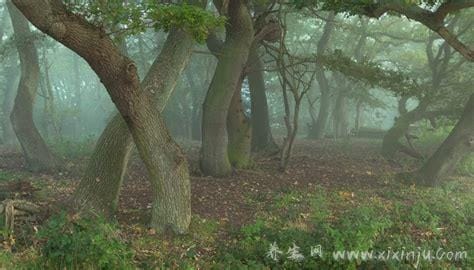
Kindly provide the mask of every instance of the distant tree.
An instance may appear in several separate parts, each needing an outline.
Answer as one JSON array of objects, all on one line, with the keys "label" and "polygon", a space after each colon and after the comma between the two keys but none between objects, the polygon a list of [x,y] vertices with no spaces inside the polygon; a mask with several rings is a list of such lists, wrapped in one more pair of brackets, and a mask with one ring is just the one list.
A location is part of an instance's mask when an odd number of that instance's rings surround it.
[{"label": "distant tree", "polygon": [[37,50],[35,46],[35,38],[29,27],[29,23],[12,3],[8,0],[7,4],[11,19],[15,37],[15,42],[20,61],[21,69],[21,77],[19,83],[18,90],[14,105],[12,109],[11,116],[12,125],[22,149],[27,168],[32,171],[45,171],[57,168],[59,162],[49,149],[38,130],[33,120],[33,108],[35,101],[39,84],[40,74],[39,60]]}]

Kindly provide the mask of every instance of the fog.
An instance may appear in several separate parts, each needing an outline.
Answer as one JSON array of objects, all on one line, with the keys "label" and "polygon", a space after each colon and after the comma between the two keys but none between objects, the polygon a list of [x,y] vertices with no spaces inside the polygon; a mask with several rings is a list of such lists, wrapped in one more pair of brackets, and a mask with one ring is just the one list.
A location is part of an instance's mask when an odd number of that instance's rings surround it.
[{"label": "fog", "polygon": [[[118,1],[0,0],[0,212],[4,229],[0,268],[28,264],[40,269],[212,269],[351,269],[436,267],[440,269],[472,267],[473,238],[474,116],[474,1],[240,1]],[[344,251],[429,250],[444,250],[462,257],[458,260],[434,257],[430,260],[395,259],[347,260],[323,256],[319,246],[331,253]],[[89,247],[98,252],[68,252]]]}]

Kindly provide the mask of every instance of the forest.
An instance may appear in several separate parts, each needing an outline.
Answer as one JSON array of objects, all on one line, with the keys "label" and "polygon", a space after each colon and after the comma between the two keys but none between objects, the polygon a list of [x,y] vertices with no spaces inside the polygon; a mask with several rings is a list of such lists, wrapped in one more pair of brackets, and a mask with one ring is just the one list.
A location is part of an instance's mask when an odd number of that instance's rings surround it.
[{"label": "forest", "polygon": [[474,0],[0,0],[0,269],[381,269],[474,269]]}]

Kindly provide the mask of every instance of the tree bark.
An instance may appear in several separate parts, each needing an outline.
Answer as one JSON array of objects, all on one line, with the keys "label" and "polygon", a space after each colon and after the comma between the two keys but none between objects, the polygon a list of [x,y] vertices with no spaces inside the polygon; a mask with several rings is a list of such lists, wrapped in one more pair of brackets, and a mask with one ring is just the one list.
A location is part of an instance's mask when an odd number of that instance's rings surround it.
[{"label": "tree bark", "polygon": [[257,49],[252,46],[249,56],[249,67],[248,78],[250,90],[251,104],[251,116],[252,138],[251,146],[253,152],[262,152],[273,153],[278,152],[279,148],[272,136],[270,124],[268,107],[263,69],[263,64],[258,54]]},{"label": "tree bark", "polygon": [[361,126],[362,122],[363,103],[361,100],[360,100],[357,102],[356,109],[355,124],[354,133],[357,134]]},{"label": "tree bark", "polygon": [[14,60],[10,59],[9,65],[4,68],[4,70],[6,81],[4,85],[4,94],[2,106],[2,116],[3,114],[2,123],[2,137],[4,145],[11,146],[17,143],[15,133],[13,129],[11,121],[9,117],[13,109],[16,91],[15,87],[18,77],[18,73],[15,67]]},{"label": "tree bark", "polygon": [[336,98],[334,114],[334,118],[335,128],[334,130],[335,134],[334,134],[336,138],[342,138],[347,136],[348,134],[347,117],[347,107],[346,109],[347,103],[346,92],[342,89],[341,89]]},{"label": "tree bark", "polygon": [[[85,175],[82,179],[74,195],[75,205],[83,209],[91,209],[111,217],[114,214],[117,207],[120,189],[122,184],[129,160],[131,152],[134,146],[132,137],[128,129],[126,124],[120,114],[116,114],[106,127],[99,139],[88,165]],[[169,35],[160,54],[157,58],[148,72],[147,76],[142,83],[142,88],[146,91],[153,91],[155,104],[162,113],[168,100],[174,90],[180,74],[187,64],[190,57],[194,43],[192,37],[179,30],[173,30]]]},{"label": "tree bark", "polygon": [[103,30],[89,23],[83,18],[78,15],[70,13],[61,0],[12,0],[15,4],[32,23],[38,28],[77,53],[86,60],[99,77],[104,85],[129,129],[135,143],[148,171],[154,198],[152,212],[151,226],[159,230],[171,227],[176,233],[182,233],[187,230],[191,218],[190,185],[187,162],[180,148],[171,138],[165,126],[153,99],[155,95],[155,88],[141,90],[136,66],[130,59],[123,55]]},{"label": "tree bark", "polygon": [[230,174],[232,170],[228,155],[227,144],[227,134],[226,130],[227,114],[232,97],[239,82],[242,71],[247,61],[254,34],[253,23],[248,9],[244,0],[235,0],[228,3],[228,22],[226,26],[226,40],[223,48],[220,54],[216,70],[203,105],[202,141],[201,156],[201,170],[205,175],[220,176],[224,176]]},{"label": "tree bark", "polygon": [[327,79],[323,69],[319,65],[316,69],[316,78],[320,87],[321,96],[320,97],[320,103],[319,112],[315,123],[312,124],[308,138],[313,139],[321,139],[324,137],[327,124],[329,116],[330,100],[330,94],[329,83]]},{"label": "tree bark", "polygon": [[[316,123],[312,123],[308,138],[315,139],[320,139],[324,137],[328,119],[329,118],[330,98],[330,92],[329,83],[325,74],[324,69],[320,66],[316,66],[316,78],[320,87],[321,96],[320,97],[320,107]],[[334,25],[335,14],[331,13],[328,18],[323,30],[323,34],[318,43],[317,50],[317,55],[322,56],[327,48],[330,40],[331,35],[334,29]]]},{"label": "tree bark", "polygon": [[58,162],[47,146],[40,134],[33,120],[33,108],[39,84],[40,74],[39,60],[33,37],[28,22],[15,6],[9,0],[7,4],[11,19],[15,35],[16,46],[20,60],[21,70],[21,76],[15,101],[10,117],[13,128],[20,143],[26,163],[27,169],[35,172],[53,170],[58,166]]},{"label": "tree bark", "polygon": [[425,185],[434,186],[438,185],[443,178],[453,173],[459,161],[474,150],[474,94],[472,94],[469,99],[465,107],[465,109],[460,119],[445,141],[441,145],[437,150],[427,161],[421,169],[417,172],[418,178],[418,182]]},{"label": "tree bark", "polygon": [[232,98],[228,113],[227,123],[228,139],[228,154],[231,165],[235,168],[245,168],[249,166],[251,162],[251,127],[248,119],[244,112],[241,96],[241,90],[243,79],[243,75],[239,82]]}]

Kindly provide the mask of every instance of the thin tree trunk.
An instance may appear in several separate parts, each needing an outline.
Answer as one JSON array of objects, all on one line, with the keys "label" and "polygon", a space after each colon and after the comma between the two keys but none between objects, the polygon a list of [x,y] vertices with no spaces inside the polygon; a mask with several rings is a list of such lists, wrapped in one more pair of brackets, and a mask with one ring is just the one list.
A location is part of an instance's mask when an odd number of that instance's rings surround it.
[{"label": "thin tree trunk", "polygon": [[355,134],[357,134],[361,126],[362,122],[362,117],[363,103],[360,99],[357,103],[356,108],[355,126]]},{"label": "thin tree trunk", "polygon": [[6,80],[4,85],[5,89],[2,106],[2,112],[3,116],[2,121],[2,127],[3,135],[2,133],[3,143],[8,146],[11,146],[17,143],[15,133],[10,119],[10,115],[13,109],[16,92],[15,84],[18,78],[18,73],[12,59],[8,66],[4,69]]},{"label": "thin tree trunk", "polygon": [[453,173],[457,165],[463,158],[474,150],[474,94],[472,94],[469,99],[465,107],[465,109],[460,119],[445,141],[441,145],[433,155],[428,159],[424,165],[418,172],[418,179],[419,183],[432,186],[438,185],[444,177],[448,176]]},{"label": "thin tree trunk", "polygon": [[205,99],[203,106],[202,140],[201,157],[201,171],[206,175],[219,176],[224,176],[230,174],[232,170],[228,155],[227,146],[227,134],[226,130],[227,114],[230,104],[244,67],[247,61],[254,34],[253,27],[253,23],[248,9],[243,0],[229,1],[228,8],[228,15],[229,19],[226,28],[227,34],[223,49],[220,53],[218,62],[214,76]]},{"label": "thin tree trunk", "polygon": [[228,154],[231,165],[236,168],[245,168],[249,166],[251,162],[251,127],[247,117],[244,112],[241,96],[241,90],[243,79],[243,75],[235,90],[228,112],[227,124],[228,140]]},{"label": "thin tree trunk", "polygon": [[346,109],[347,103],[346,92],[342,89],[341,89],[336,98],[334,114],[334,134],[336,138],[343,138],[347,136],[348,135],[347,126],[347,107]]},{"label": "thin tree trunk", "polygon": [[16,97],[14,106],[10,116],[14,130],[22,148],[27,168],[32,171],[45,171],[54,169],[58,166],[58,162],[47,146],[36,127],[33,118],[33,108],[39,83],[40,75],[39,61],[37,51],[34,43],[34,39],[29,27],[28,21],[24,17],[11,2],[7,2],[7,4],[15,34],[16,45],[20,59],[21,71],[21,76]]},{"label": "thin tree trunk", "polygon": [[326,77],[322,68],[318,66],[316,69],[316,78],[320,87],[321,96],[320,97],[320,104],[318,116],[315,123],[312,124],[309,135],[308,137],[312,139],[321,139],[324,137],[327,124],[329,116],[330,102],[330,96],[329,83]]},{"label": "thin tree trunk", "polygon": [[[327,79],[326,75],[322,66],[316,66],[316,78],[318,82],[321,94],[320,99],[320,107],[316,123],[312,123],[308,138],[315,139],[320,139],[324,137],[327,124],[329,116],[330,100],[330,92],[329,83]],[[320,39],[318,43],[317,50],[317,55],[319,56],[323,55],[329,44],[330,38],[334,29],[335,13],[332,12],[329,16],[323,30],[323,34]]]},{"label": "thin tree trunk", "polygon": [[251,104],[251,116],[252,138],[252,151],[257,152],[264,152],[273,153],[278,152],[279,148],[272,136],[270,124],[268,107],[263,70],[263,63],[259,56],[256,47],[252,46],[249,56],[249,67],[248,78],[250,90]]},{"label": "thin tree trunk", "polygon": [[82,84],[80,71],[79,64],[79,60],[77,56],[73,54],[73,65],[74,85],[73,89],[74,93],[74,98],[72,98],[72,105],[74,109],[73,112],[72,133],[73,131],[72,137],[76,139],[80,138],[82,131],[82,125],[79,120],[81,112],[82,103],[81,84]]}]

